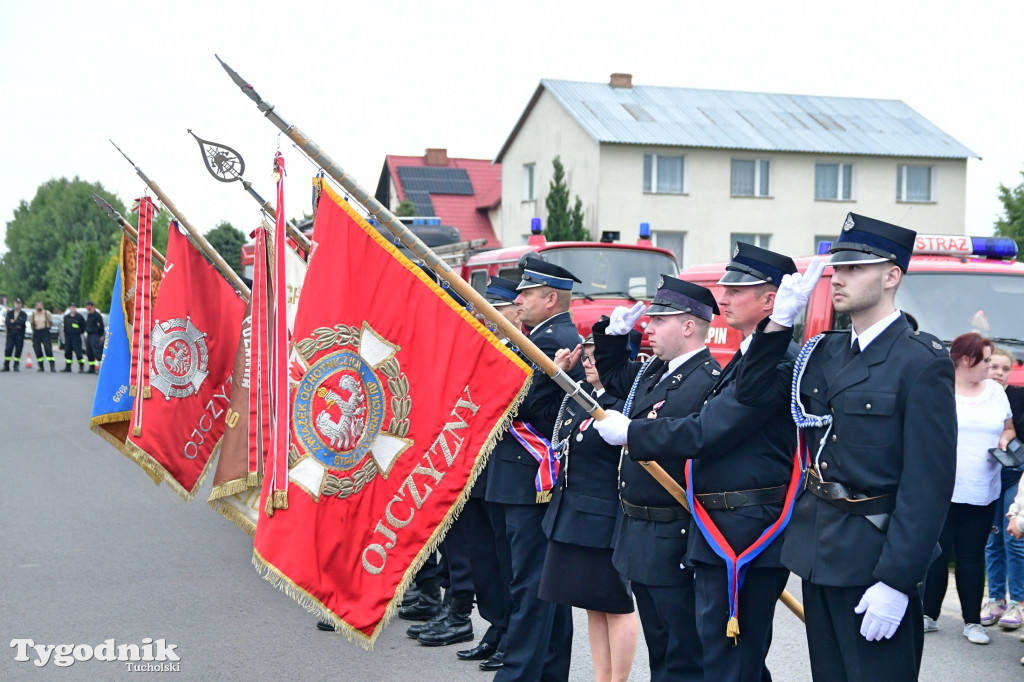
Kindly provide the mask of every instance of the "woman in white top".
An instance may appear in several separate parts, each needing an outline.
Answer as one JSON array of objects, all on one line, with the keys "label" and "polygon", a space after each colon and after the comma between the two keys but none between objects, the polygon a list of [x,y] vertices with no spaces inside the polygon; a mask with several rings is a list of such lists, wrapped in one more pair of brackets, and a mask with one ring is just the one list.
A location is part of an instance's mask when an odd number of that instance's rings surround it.
[{"label": "woman in white top", "polygon": [[958,430],[955,486],[943,529],[939,539],[941,553],[929,567],[925,583],[923,600],[926,632],[938,630],[937,620],[948,582],[948,563],[952,555],[956,558],[955,577],[964,623],[964,636],[974,644],[988,644],[989,638],[980,624],[980,612],[985,580],[984,551],[1000,490],[1000,465],[987,453],[990,448],[1004,448],[1014,436],[1011,410],[1003,388],[996,382],[987,378],[993,343],[975,332],[958,336],[951,345],[950,356],[954,363]]}]

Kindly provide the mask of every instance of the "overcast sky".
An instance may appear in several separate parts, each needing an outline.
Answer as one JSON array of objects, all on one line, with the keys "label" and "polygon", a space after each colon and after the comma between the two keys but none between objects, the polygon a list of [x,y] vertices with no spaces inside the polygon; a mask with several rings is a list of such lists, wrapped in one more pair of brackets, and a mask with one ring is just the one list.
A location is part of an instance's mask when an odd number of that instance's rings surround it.
[{"label": "overcast sky", "polygon": [[[982,3],[885,1],[605,2],[465,2],[449,0],[317,3],[182,1],[163,3],[5,0],[0,23],[0,123],[7,136],[0,158],[0,238],[20,201],[30,201],[41,182],[61,176],[99,182],[128,204],[145,186],[107,140],[111,137],[165,192],[202,232],[224,219],[247,232],[260,220],[256,204],[236,185],[219,184],[203,169],[198,146],[185,131],[237,148],[247,162],[245,176],[264,197],[273,200],[271,165],[278,133],[239,92],[213,58],[217,52],[290,122],[302,129],[372,193],[386,154],[419,155],[428,147],[447,147],[450,156],[493,159],[542,78],[605,82],[611,72],[632,72],[634,84],[900,99],[983,158],[968,161],[966,233],[987,236],[1001,208],[996,196],[999,183],[1017,185],[1024,165],[1024,90],[1018,82],[1024,2],[1003,0]],[[285,214],[291,218],[309,210],[312,164],[281,137],[288,172]]]}]

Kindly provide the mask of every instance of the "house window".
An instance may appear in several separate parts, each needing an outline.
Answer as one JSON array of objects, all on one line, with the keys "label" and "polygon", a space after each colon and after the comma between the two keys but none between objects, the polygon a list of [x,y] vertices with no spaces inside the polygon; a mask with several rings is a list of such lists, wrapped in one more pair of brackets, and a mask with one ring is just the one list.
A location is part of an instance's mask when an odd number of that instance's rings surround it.
[{"label": "house window", "polygon": [[535,163],[523,164],[522,201],[533,201],[536,199],[535,188]]},{"label": "house window", "polygon": [[750,160],[743,160],[733,159],[732,163],[731,184],[731,196],[771,197],[771,164],[769,160],[758,159]]},{"label": "house window", "polygon": [[643,190],[646,193],[659,193],[684,194],[684,156],[670,156],[654,154],[644,154],[644,165]]},{"label": "house window", "polygon": [[670,251],[675,255],[677,263],[682,269],[684,265],[685,232],[652,230],[653,245]]},{"label": "house window", "polygon": [[765,249],[770,249],[770,235],[766,234],[740,233],[732,233],[730,237],[730,257],[734,253],[738,242],[747,243]]},{"label": "house window", "polygon": [[853,164],[823,163],[817,163],[815,169],[815,200],[852,200],[852,192]]},{"label": "house window", "polygon": [[834,235],[816,235],[814,238],[814,248],[812,253],[817,254],[828,254],[828,248],[824,248],[826,245],[830,247],[838,238]]},{"label": "house window", "polygon": [[923,166],[899,165],[897,175],[897,201],[904,202],[933,202],[933,189],[934,177],[933,166]]}]

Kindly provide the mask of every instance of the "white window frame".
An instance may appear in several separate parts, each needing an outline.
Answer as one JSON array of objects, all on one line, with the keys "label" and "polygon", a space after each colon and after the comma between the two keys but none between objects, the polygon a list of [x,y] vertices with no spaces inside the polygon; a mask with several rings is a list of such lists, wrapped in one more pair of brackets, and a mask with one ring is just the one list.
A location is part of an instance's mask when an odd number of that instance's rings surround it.
[{"label": "white window frame", "polygon": [[[654,153],[644,154],[645,163],[648,156],[651,160],[651,181],[649,190],[644,189],[642,193],[649,194],[683,195],[687,194],[688,178],[688,166],[686,154],[665,154],[661,155]],[[666,158],[676,158],[680,160],[681,166],[681,186],[679,192],[659,192],[657,188],[657,169],[659,156]]]},{"label": "white window frame", "polygon": [[522,185],[522,201],[536,201],[536,163],[523,164]]},{"label": "white window frame", "polygon": [[[773,160],[769,158],[749,158],[741,157],[731,159],[730,166],[730,196],[744,198],[772,198],[774,195]],[[754,162],[754,173],[753,194],[732,194],[734,168],[732,162],[735,161]],[[767,164],[768,170],[768,183],[767,194],[760,194],[761,182],[761,170],[762,164]]]},{"label": "white window frame", "polygon": [[[771,234],[745,233],[730,233],[730,247],[729,252],[730,258],[734,252],[737,242],[741,241],[770,251]],[[752,239],[739,239],[740,237],[750,238]]]},{"label": "white window frame", "polygon": [[[679,246],[679,252],[676,258],[677,264],[681,270],[685,267],[687,238],[687,232],[675,230],[652,230],[653,246],[660,248],[664,248],[675,253],[674,246],[671,242],[678,240]],[[669,244],[662,244],[663,237]]]},{"label": "white window frame", "polygon": [[[856,177],[855,163],[824,161],[820,161],[815,164],[814,200],[819,201],[852,202],[856,201],[856,189],[855,185]],[[817,196],[817,170],[819,166],[837,166],[837,177],[836,198],[822,197]],[[850,197],[843,197],[844,174],[847,167],[849,168],[849,173]]]},{"label": "white window frame", "polygon": [[[935,203],[936,177],[936,166],[923,164],[899,164],[897,167],[897,194],[896,199],[897,203]],[[906,169],[911,167],[918,168],[927,168],[929,171],[929,195],[927,199],[907,199],[907,174]]]}]

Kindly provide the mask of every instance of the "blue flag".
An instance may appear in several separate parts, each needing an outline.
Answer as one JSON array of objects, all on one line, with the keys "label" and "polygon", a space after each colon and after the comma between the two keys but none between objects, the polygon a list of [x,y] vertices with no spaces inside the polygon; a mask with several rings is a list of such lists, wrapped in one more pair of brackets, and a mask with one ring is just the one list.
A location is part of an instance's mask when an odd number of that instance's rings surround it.
[{"label": "blue flag", "polygon": [[[111,300],[103,360],[100,370],[90,422],[90,429],[102,437],[126,456],[128,452],[125,442],[127,437],[134,399],[129,393],[131,357],[131,342],[126,320],[121,266],[119,265],[116,273]],[[159,485],[160,479],[150,468],[143,466],[149,476]]]}]

